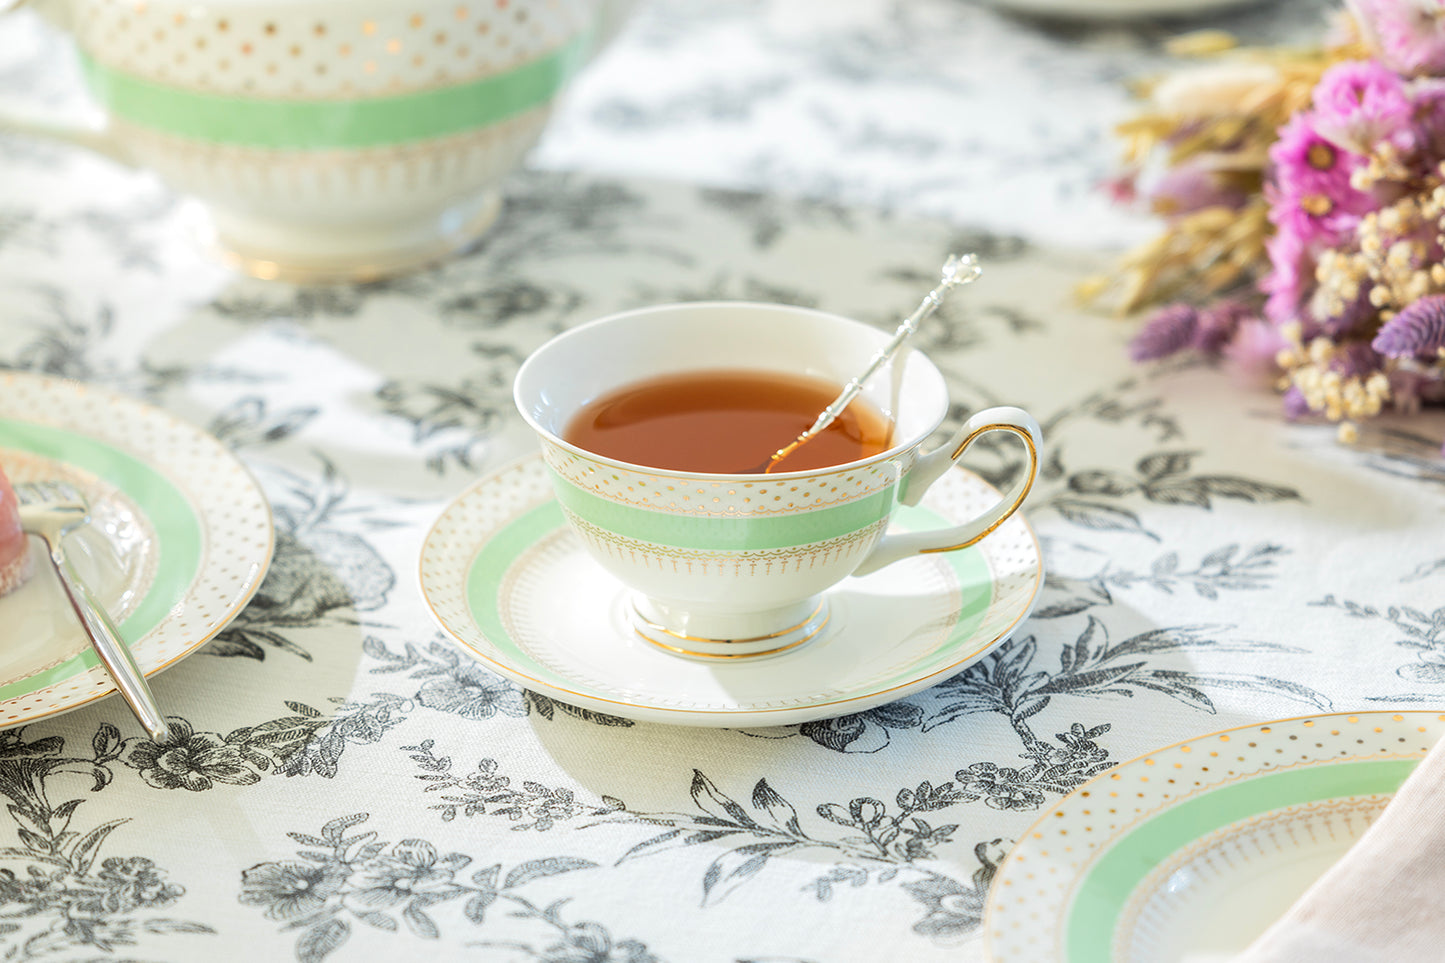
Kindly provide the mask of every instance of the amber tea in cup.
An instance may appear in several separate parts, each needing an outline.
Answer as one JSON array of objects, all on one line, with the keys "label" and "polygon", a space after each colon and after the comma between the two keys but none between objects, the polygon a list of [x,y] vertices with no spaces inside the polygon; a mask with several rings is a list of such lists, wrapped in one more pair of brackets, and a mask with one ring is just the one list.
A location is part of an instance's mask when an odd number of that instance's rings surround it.
[{"label": "amber tea in cup", "polygon": [[[564,440],[590,452],[636,465],[667,470],[724,474],[761,473],[771,455],[804,432],[843,389],[826,379],[787,372],[727,369],[671,374],[639,381],[607,393],[579,409],[563,431]],[[826,429],[788,456],[785,471],[810,470],[854,462],[881,453],[890,446],[892,424],[872,403],[857,397]]]}]

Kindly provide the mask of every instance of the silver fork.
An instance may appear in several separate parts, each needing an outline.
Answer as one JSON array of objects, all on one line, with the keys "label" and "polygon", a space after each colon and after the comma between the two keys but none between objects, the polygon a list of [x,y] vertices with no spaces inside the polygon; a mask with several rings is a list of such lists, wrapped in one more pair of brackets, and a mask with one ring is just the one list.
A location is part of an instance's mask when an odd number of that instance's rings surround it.
[{"label": "silver fork", "polygon": [[63,536],[90,521],[88,505],[80,493],[62,483],[34,483],[14,485],[19,502],[22,527],[27,533],[40,537],[46,544],[49,556],[70,604],[101,661],[109,672],[123,698],[152,740],[162,742],[170,740],[170,731],[143,674],[103,606],[76,572],[64,551]]}]

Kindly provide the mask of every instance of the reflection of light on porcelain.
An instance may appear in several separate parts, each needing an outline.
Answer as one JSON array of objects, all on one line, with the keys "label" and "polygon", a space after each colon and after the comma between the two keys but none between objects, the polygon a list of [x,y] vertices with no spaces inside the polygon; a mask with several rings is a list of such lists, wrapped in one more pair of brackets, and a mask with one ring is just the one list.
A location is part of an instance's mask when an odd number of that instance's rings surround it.
[{"label": "reflection of light on porcelain", "polygon": [[1192,890],[1198,886],[1198,880],[1190,868],[1186,867],[1172,874],[1162,888],[1166,893],[1175,894]]}]

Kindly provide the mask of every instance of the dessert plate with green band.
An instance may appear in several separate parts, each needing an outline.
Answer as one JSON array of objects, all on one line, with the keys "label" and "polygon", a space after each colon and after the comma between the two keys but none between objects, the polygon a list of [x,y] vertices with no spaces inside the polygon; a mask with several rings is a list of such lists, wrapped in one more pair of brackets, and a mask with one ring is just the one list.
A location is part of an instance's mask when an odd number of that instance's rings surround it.
[{"label": "dessert plate with green band", "polygon": [[[79,490],[91,505],[91,523],[67,536],[67,555],[113,617],[143,672],[148,676],[174,663],[216,635],[254,595],[269,565],[275,540],[269,505],[253,477],[216,439],[160,410],[91,385],[34,374],[0,373],[0,466],[15,484],[61,480]],[[43,557],[36,555],[34,576],[0,600],[0,728],[75,709],[115,690],[110,677],[97,660]]]},{"label": "dessert plate with green band", "polygon": [[1231,960],[1286,911],[1364,833],[1428,749],[1445,733],[1445,714],[1383,711],[1293,718],[1212,733],[1156,750],[1095,778],[1057,803],[1024,835],[998,868],[988,896],[984,925],[992,960],[998,963],[1196,963]]},{"label": "dessert plate with green band", "polygon": [[[702,726],[773,726],[843,715],[888,702],[948,678],[1007,638],[1032,608],[1043,575],[1037,541],[1020,512],[973,548],[906,559],[865,577],[847,579],[830,591],[830,618],[821,636],[795,650],[757,661],[705,663],[670,655],[635,634],[629,615],[633,595],[589,556],[565,522],[540,455],[507,466],[469,488],[445,509],[424,541],[420,564],[420,587],[439,624],[483,664],[527,688],[581,708],[638,720]],[[975,475],[957,468],[931,487],[919,508],[899,508],[894,523],[902,528],[934,528],[970,520],[999,499],[998,492]]]}]

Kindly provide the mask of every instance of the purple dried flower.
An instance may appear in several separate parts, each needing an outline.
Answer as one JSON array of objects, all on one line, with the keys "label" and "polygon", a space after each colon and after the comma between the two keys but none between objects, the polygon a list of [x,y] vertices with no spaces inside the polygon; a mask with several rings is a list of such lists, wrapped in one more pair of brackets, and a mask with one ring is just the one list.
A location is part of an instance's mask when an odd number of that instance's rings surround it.
[{"label": "purple dried flower", "polygon": [[1422,158],[1438,157],[1445,153],[1445,81],[1435,78],[1421,78],[1411,82],[1408,89],[1411,101],[1415,146],[1418,153]]},{"label": "purple dried flower", "polygon": [[1258,317],[1256,312],[1239,300],[1226,299],[1199,311],[1197,323],[1191,346],[1207,354],[1216,355],[1231,341],[1242,322]]},{"label": "purple dried flower", "polygon": [[1298,420],[1307,416],[1311,413],[1311,409],[1301,389],[1297,386],[1292,386],[1283,394],[1282,401],[1284,413],[1288,420]]},{"label": "purple dried flower", "polygon": [[1378,315],[1378,309],[1370,302],[1368,289],[1364,285],[1355,300],[1345,305],[1337,314],[1326,316],[1326,309],[1320,306],[1323,299],[1317,295],[1311,304],[1311,316],[1318,319],[1320,332],[1333,340],[1340,340],[1364,322],[1372,321]]},{"label": "purple dried flower", "polygon": [[1445,295],[1430,295],[1417,300],[1398,313],[1382,327],[1372,343],[1373,350],[1390,357],[1431,356],[1445,346]]},{"label": "purple dried flower", "polygon": [[1383,369],[1384,358],[1370,346],[1360,342],[1349,342],[1337,347],[1337,351],[1329,363],[1330,369],[1339,372],[1342,377],[1348,378],[1354,377],[1364,379]]},{"label": "purple dried flower", "polygon": [[1132,340],[1129,347],[1130,358],[1137,362],[1157,360],[1170,356],[1190,346],[1195,334],[1199,315],[1193,307],[1183,304],[1174,304],[1164,308],[1154,314]]},{"label": "purple dried flower", "polygon": [[1167,218],[1177,217],[1209,207],[1241,208],[1247,198],[1237,187],[1232,186],[1204,161],[1197,159],[1171,168],[1153,184],[1148,193],[1153,210]]}]

